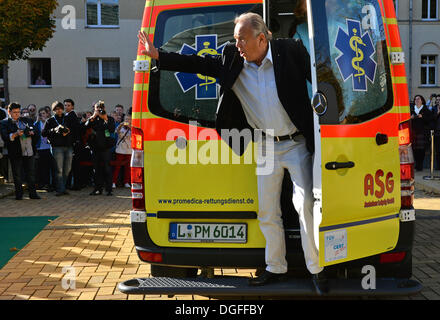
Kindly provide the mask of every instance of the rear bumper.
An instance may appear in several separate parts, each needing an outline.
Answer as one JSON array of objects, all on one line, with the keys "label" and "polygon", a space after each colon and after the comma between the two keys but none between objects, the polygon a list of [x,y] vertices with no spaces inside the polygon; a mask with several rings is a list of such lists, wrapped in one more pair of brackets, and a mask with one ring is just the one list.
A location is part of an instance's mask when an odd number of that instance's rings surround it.
[{"label": "rear bumper", "polygon": [[[264,248],[258,249],[236,249],[216,248],[212,249],[196,248],[184,248],[160,247],[153,243],[148,234],[145,220],[132,221],[132,232],[135,246],[140,260],[153,264],[184,267],[252,268],[265,267],[265,252]],[[391,252],[399,252],[403,251],[407,253],[403,261],[396,263],[380,264],[380,255],[377,255],[328,267],[325,268],[330,271],[338,269],[339,274],[343,269],[347,276],[357,277],[362,276],[361,270],[364,265],[373,265],[377,270],[377,277],[384,277],[410,278],[412,274],[411,270],[412,260],[411,256],[415,225],[415,221],[400,222],[400,230],[399,239],[396,246]],[[289,269],[293,267],[300,270],[306,270],[303,253],[299,239],[290,239],[286,236],[287,242],[287,254],[286,258],[289,265]],[[152,253],[158,253],[162,255],[162,260],[160,263],[143,260],[139,254],[140,251]]]}]

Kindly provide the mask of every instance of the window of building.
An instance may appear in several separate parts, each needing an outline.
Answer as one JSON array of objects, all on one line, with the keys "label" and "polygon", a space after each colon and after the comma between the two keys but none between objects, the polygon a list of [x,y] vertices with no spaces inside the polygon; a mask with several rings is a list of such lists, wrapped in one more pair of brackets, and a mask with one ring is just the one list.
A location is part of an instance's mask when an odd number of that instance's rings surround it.
[{"label": "window of building", "polygon": [[86,0],[86,6],[87,26],[92,27],[119,27],[119,0]]},{"label": "window of building", "polygon": [[422,0],[422,19],[425,20],[438,20],[438,0]]},{"label": "window of building", "polygon": [[120,63],[119,58],[90,58],[87,60],[88,74],[88,87],[120,87]]},{"label": "window of building", "polygon": [[436,76],[437,72],[437,66],[436,64],[437,56],[433,55],[422,55],[421,58],[421,85],[424,86],[435,86],[437,82]]},{"label": "window of building", "polygon": [[30,87],[49,87],[52,85],[51,80],[51,58],[29,58],[30,80]]}]

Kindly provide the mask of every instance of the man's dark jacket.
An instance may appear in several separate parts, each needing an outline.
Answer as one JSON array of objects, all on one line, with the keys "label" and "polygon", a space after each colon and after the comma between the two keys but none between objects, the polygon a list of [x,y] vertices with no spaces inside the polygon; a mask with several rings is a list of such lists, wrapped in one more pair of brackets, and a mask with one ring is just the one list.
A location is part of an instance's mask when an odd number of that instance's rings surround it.
[{"label": "man's dark jacket", "polygon": [[[102,118],[98,117],[92,121],[89,119],[85,124],[85,128],[92,128],[93,130],[91,134],[88,142],[92,149],[98,151],[104,151],[112,148],[115,144],[115,139],[111,136],[115,131],[115,122],[114,117],[108,116],[108,120],[106,124]],[[106,131],[108,131],[109,136],[106,138]]]},{"label": "man's dark jacket", "polygon": [[[271,46],[275,78],[276,82],[278,97],[292,122],[306,139],[307,148],[310,152],[314,152],[313,115],[307,89],[306,79],[310,80],[310,59],[307,51],[300,40],[292,39],[279,39],[270,41]],[[239,100],[231,88],[243,68],[244,59],[240,55],[235,45],[230,44],[225,47],[222,55],[214,57],[210,56],[186,55],[175,53],[169,53],[159,50],[159,58],[158,65],[160,69],[192,73],[198,73],[217,78],[221,87],[219,105],[217,109],[216,122],[216,130],[221,136],[221,129],[237,129],[241,131],[246,128],[251,129]],[[241,155],[244,151],[243,147],[239,152],[235,151]]]},{"label": "man's dark jacket", "polygon": [[[52,147],[72,147],[79,139],[79,122],[77,118],[68,117],[64,115],[60,118],[55,115],[47,120],[42,132],[42,137],[47,137]],[[65,127],[69,128],[70,132],[65,136],[61,133],[57,133],[55,129],[59,126],[57,125],[62,125]]]},{"label": "man's dark jacket", "polygon": [[[21,138],[22,137],[18,136],[13,140],[15,141],[10,141],[10,134],[18,131],[17,123],[14,123],[11,118],[1,121],[0,125],[2,138],[7,148],[8,152],[8,156],[11,158],[22,157]],[[37,153],[36,143],[39,137],[37,132],[34,128],[34,135],[29,137],[33,138],[32,139],[32,147],[34,155],[38,154]],[[25,124],[30,128],[33,128],[34,126],[31,119],[24,117],[20,117],[19,121]]]}]

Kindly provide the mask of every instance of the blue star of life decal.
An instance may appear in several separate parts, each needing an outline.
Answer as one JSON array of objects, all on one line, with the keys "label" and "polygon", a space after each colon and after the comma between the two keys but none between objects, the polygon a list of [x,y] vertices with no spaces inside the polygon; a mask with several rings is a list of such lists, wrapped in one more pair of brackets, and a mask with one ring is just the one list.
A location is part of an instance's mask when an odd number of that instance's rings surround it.
[{"label": "blue star of life decal", "polygon": [[[196,86],[196,100],[211,99],[217,99],[217,88],[218,82],[216,78],[198,74],[178,72],[175,75],[184,93]],[[196,49],[186,44],[183,44],[180,51],[181,54],[196,54],[200,56],[210,55],[212,56],[221,55],[225,46],[228,42],[224,43],[219,47],[217,47],[217,35],[196,35],[195,37]]]},{"label": "blue star of life decal", "polygon": [[367,77],[371,83],[374,83],[377,65],[373,57],[376,51],[369,33],[368,32],[362,33],[361,25],[360,21],[350,19],[346,19],[348,34],[341,28],[339,28],[335,43],[335,46],[342,54],[336,58],[336,62],[344,81],[345,81],[352,77],[353,91],[367,91]]}]

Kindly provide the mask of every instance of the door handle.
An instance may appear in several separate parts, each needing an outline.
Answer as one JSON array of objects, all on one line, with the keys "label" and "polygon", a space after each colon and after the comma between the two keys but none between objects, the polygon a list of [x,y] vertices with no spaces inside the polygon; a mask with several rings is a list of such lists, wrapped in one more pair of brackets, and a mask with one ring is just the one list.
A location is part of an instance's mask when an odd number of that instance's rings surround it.
[{"label": "door handle", "polygon": [[383,145],[388,143],[388,136],[385,134],[377,133],[376,136],[376,143],[378,146]]},{"label": "door handle", "polygon": [[325,168],[328,170],[334,170],[348,168],[352,168],[355,166],[354,162],[350,161],[346,162],[330,162],[326,163]]}]

